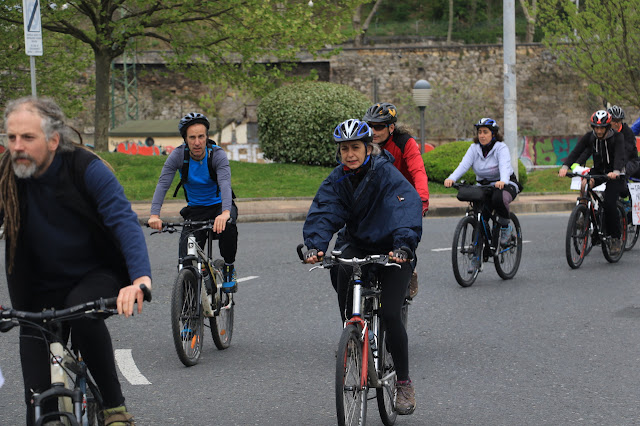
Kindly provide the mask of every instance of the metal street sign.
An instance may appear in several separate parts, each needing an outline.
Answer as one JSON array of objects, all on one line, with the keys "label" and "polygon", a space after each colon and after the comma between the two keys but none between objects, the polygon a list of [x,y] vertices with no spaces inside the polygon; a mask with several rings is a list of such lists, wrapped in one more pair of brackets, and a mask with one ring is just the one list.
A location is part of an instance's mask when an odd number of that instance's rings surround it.
[{"label": "metal street sign", "polygon": [[43,56],[42,34],[40,10],[40,0],[23,0],[24,29],[25,39],[25,48],[27,56]]}]

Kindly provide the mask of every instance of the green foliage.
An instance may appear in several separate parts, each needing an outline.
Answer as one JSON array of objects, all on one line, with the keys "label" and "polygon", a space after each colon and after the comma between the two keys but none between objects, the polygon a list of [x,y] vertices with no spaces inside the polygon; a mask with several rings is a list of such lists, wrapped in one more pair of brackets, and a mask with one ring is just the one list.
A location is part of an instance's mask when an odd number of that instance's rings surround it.
[{"label": "green foliage", "polygon": [[[442,183],[457,167],[472,143],[469,141],[457,141],[442,145],[429,152],[422,155],[424,160],[426,171],[430,182],[435,182]],[[525,186],[528,178],[524,164],[518,159],[518,175],[520,183]],[[472,169],[469,169],[460,180],[464,180],[468,183],[475,183],[476,179]]]},{"label": "green foliage", "polygon": [[612,103],[619,104],[624,103],[640,108],[640,70],[637,66],[640,62],[640,17],[640,0],[608,0],[604,2],[597,0],[586,0],[579,2],[580,10],[576,11],[576,3],[547,0],[540,3],[539,21],[544,31],[545,36],[544,43],[557,55],[559,62],[574,69],[579,76],[591,82],[589,89],[592,93]]},{"label": "green foliage", "polygon": [[307,82],[297,84],[287,85],[273,91],[262,99],[258,107],[258,129],[260,144],[266,158],[279,162],[329,166],[335,165],[336,146],[332,137],[333,131],[340,122],[350,118],[361,118],[371,103],[363,94],[347,86],[322,82]]},{"label": "green foliage", "polygon": [[[50,97],[56,100],[63,109],[68,117],[75,117],[83,110],[83,99],[91,95],[90,78],[84,74],[91,64],[91,52],[85,45],[70,37],[45,31],[43,35],[43,56],[34,56],[36,72],[36,92],[39,97]],[[0,105],[6,105],[7,101],[32,95],[30,67],[30,57],[25,54],[23,25],[4,24],[0,22],[0,40],[4,40],[0,46]]]},{"label": "green foliage", "polygon": [[[458,141],[441,145],[433,150],[424,154],[423,157],[427,174],[429,181],[433,181],[442,183],[455,169],[458,165],[467,151],[472,142],[466,141]],[[475,183],[475,175],[471,169],[463,175],[460,180],[464,180],[469,183]]]}]

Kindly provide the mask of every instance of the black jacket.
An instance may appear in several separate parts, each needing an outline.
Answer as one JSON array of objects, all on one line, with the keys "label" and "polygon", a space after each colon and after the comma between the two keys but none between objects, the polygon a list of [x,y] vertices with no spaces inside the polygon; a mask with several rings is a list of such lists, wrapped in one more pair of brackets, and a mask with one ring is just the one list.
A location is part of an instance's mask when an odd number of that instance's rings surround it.
[{"label": "black jacket", "polygon": [[594,167],[595,171],[605,174],[614,171],[621,173],[626,163],[625,144],[624,138],[622,134],[609,129],[605,135],[605,139],[597,139],[593,131],[587,132],[578,142],[576,146],[569,155],[563,165],[570,167],[573,163],[584,164],[589,157],[593,155]]}]

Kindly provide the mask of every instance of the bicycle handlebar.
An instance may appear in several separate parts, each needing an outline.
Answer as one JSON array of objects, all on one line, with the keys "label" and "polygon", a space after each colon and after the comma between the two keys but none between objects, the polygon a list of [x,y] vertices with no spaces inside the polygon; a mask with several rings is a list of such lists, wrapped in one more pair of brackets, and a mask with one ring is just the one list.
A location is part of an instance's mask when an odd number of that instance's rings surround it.
[{"label": "bicycle handlebar", "polygon": [[[212,219],[202,221],[198,221],[186,220],[183,222],[162,222],[162,226],[161,230],[152,231],[151,235],[164,232],[173,233],[177,232],[176,227],[183,227],[187,226],[194,227],[200,227],[192,231],[195,232],[207,229],[213,226],[216,220]],[[148,227],[150,227],[148,223],[144,224]]]},{"label": "bicycle handlebar", "polygon": [[[343,258],[339,257],[342,252],[335,252],[330,255],[323,256],[321,260],[320,265],[312,267],[310,270],[321,268],[327,269],[341,264],[362,266],[368,264],[380,264],[384,266],[394,266],[401,267],[400,264],[393,262],[389,262],[389,255],[384,254],[376,255],[368,255],[363,258],[359,258],[355,257],[351,258]],[[303,244],[299,244],[297,247],[297,251],[300,258],[304,262],[304,257],[302,252]],[[413,259],[413,253],[407,246],[402,249],[408,251],[408,259]]]},{"label": "bicycle handlebar", "polygon": [[[17,320],[18,323],[22,321],[42,322],[61,321],[79,316],[87,316],[93,314],[98,314],[105,318],[119,313],[116,308],[117,297],[110,298],[102,298],[92,301],[87,302],[59,310],[53,309],[46,309],[40,312],[33,312],[21,311],[10,308],[6,309],[0,308],[0,332],[7,332],[17,324],[13,320]],[[152,298],[151,291],[144,283],[139,286],[143,292],[145,301],[150,302]]]},{"label": "bicycle handlebar", "polygon": [[[572,178],[574,177],[578,177],[586,179],[592,178],[596,179],[597,178],[604,178],[609,180],[610,179],[607,174],[589,174],[591,173],[580,174],[571,172],[567,172],[565,176],[568,177]],[[623,176],[622,174],[619,176]]]}]

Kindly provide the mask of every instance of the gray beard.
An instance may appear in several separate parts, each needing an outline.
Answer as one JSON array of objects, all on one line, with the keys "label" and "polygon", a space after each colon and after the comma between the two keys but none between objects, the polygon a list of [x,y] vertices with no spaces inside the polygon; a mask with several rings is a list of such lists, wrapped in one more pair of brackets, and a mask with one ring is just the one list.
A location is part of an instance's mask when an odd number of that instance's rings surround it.
[{"label": "gray beard", "polygon": [[12,164],[14,173],[16,177],[22,179],[31,178],[35,174],[37,170],[37,166],[34,160],[29,165],[17,164],[12,160]]}]

